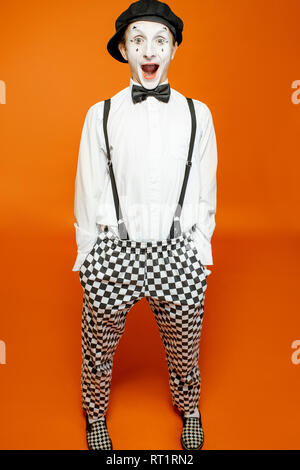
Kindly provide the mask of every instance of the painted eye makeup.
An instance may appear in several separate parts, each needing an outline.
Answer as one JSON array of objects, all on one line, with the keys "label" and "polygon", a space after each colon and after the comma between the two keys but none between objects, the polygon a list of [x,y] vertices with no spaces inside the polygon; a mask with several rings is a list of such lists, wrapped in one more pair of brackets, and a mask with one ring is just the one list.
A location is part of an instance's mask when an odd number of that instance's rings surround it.
[{"label": "painted eye makeup", "polygon": [[168,40],[162,37],[161,37],[157,39],[159,40],[158,41],[160,45],[163,44],[169,43],[168,42]]},{"label": "painted eye makeup", "polygon": [[[142,44],[143,40],[143,38],[139,36],[132,39],[130,39],[130,42],[134,43],[138,45]],[[168,43],[168,40],[165,38],[161,37],[157,39],[157,42],[160,44],[158,45],[163,45]]]},{"label": "painted eye makeup", "polygon": [[142,38],[140,37],[136,37],[130,41],[136,43],[134,44],[139,44],[139,46],[142,42]]}]

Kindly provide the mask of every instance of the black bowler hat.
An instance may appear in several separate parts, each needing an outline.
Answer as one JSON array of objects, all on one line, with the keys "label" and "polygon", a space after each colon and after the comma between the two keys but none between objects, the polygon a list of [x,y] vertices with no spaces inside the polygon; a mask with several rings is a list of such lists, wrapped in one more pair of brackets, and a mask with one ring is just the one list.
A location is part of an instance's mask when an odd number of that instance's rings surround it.
[{"label": "black bowler hat", "polygon": [[117,60],[124,63],[128,63],[128,61],[124,59],[118,48],[118,44],[122,37],[128,25],[134,21],[142,20],[158,22],[164,24],[169,27],[175,38],[179,46],[182,41],[183,22],[179,17],[175,15],[167,4],[157,0],[140,0],[131,4],[128,9],[121,14],[116,20],[115,25],[116,32],[112,38],[108,41],[107,48],[108,52]]}]

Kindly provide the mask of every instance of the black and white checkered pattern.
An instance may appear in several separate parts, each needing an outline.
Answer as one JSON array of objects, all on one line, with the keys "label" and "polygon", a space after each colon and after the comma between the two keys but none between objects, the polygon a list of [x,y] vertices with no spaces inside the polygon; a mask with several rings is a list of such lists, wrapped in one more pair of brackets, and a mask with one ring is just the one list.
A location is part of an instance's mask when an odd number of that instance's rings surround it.
[{"label": "black and white checkered pattern", "polygon": [[181,437],[181,443],[184,450],[199,450],[202,448],[204,441],[204,434],[202,426],[201,417],[201,413],[199,417],[184,417],[184,412],[181,412],[181,416],[183,421],[183,427]]},{"label": "black and white checkered pattern", "polygon": [[154,314],[165,349],[169,373],[169,381],[173,405],[186,412],[192,412],[198,404],[201,380],[198,365],[200,337],[204,310],[204,301],[207,284],[205,269],[200,260],[192,236],[195,225],[190,230],[173,239],[147,242],[120,239],[110,230],[101,232],[93,248],[86,258],[79,271],[80,282],[83,288],[82,335],[82,371],[81,378],[83,407],[92,421],[106,414],[108,405],[112,372],[113,356],[119,341],[124,331],[127,314],[134,304],[145,296]]},{"label": "black and white checkered pattern", "polygon": [[92,423],[89,423],[87,414],[86,417],[86,434],[87,442],[89,450],[112,450],[113,448],[111,439],[108,433],[106,422],[106,416],[105,418]]}]

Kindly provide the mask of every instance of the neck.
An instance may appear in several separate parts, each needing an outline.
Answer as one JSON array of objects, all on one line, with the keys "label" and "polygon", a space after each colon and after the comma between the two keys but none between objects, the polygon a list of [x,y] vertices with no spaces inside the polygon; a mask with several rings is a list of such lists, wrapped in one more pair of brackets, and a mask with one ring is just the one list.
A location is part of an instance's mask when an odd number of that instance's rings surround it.
[{"label": "neck", "polygon": [[[141,86],[143,86],[142,84],[138,82],[132,77],[129,79],[131,80],[133,84]],[[159,83],[158,86],[162,84],[168,83],[168,79],[167,77]]]}]

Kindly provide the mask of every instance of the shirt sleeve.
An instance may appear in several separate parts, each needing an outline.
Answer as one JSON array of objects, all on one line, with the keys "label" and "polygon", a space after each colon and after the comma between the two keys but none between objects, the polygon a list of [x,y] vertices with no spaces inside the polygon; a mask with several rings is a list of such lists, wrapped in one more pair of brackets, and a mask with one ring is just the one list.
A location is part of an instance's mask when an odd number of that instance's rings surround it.
[{"label": "shirt sleeve", "polygon": [[[196,224],[196,229],[194,233],[194,242],[200,254],[203,265],[212,265],[213,263],[211,240],[215,227],[216,202],[217,192],[217,144],[212,115],[210,110],[206,104],[201,103],[202,109],[199,121],[202,122],[202,134],[200,144],[200,162],[199,166],[200,170],[199,180],[200,184],[200,196],[198,208],[198,218]],[[208,269],[207,274],[212,273]]]},{"label": "shirt sleeve", "polygon": [[107,170],[106,159],[105,153],[101,150],[102,138],[103,112],[104,102],[102,101],[92,106],[88,111],[86,115],[82,131],[80,143],[75,184],[74,212],[75,220],[74,224],[76,231],[77,257],[74,265],[71,271],[78,271],[88,254],[92,249],[97,239],[99,233],[96,223],[96,217],[98,204],[104,184],[105,174]]}]

